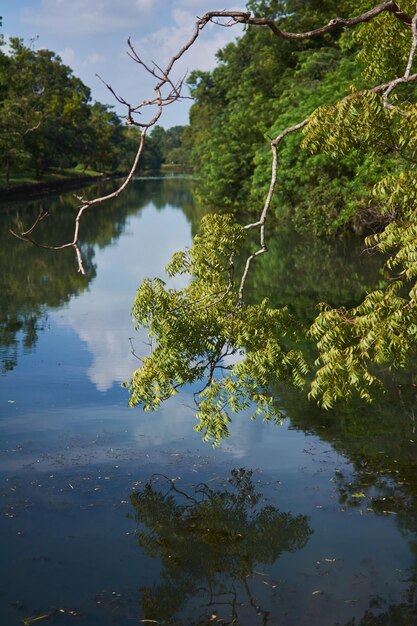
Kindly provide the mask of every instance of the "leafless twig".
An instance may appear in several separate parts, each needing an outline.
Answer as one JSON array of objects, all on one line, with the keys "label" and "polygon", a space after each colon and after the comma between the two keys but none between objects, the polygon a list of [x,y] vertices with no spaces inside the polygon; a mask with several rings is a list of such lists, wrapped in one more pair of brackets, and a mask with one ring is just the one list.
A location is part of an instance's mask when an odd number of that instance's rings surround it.
[{"label": "leafless twig", "polygon": [[293,126],[287,128],[283,131],[271,142],[272,156],[272,167],[270,183],[268,193],[261,213],[260,218],[257,222],[246,225],[244,229],[250,229],[258,227],[260,232],[260,248],[249,256],[246,261],[239,288],[239,301],[243,302],[243,292],[245,283],[249,272],[250,266],[254,258],[262,254],[267,251],[265,236],[265,225],[266,219],[274,193],[277,179],[278,159],[278,147],[283,140],[287,135],[297,131],[304,127],[308,124],[309,118]]}]

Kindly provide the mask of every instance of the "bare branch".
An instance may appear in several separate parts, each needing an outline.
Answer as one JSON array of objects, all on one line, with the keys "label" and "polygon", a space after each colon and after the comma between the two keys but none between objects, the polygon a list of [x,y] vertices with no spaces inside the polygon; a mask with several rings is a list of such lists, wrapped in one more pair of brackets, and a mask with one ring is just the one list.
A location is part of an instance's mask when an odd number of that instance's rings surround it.
[{"label": "bare branch", "polygon": [[141,135],[141,139],[133,164],[129,173],[121,185],[113,192],[104,196],[98,197],[90,201],[87,201],[80,207],[75,220],[75,225],[73,241],[57,246],[42,244],[32,239],[30,235],[33,231],[35,227],[44,216],[39,216],[33,225],[29,230],[18,233],[11,230],[11,233],[18,238],[28,241],[38,247],[50,250],[60,250],[71,247],[75,249],[77,260],[78,270],[81,274],[85,274],[78,243],[80,220],[84,212],[90,207],[116,197],[123,191],[132,179],[143,150],[146,132],[144,130]]},{"label": "bare branch", "polygon": [[131,354],[138,360],[142,363],[143,363],[143,359],[137,355],[137,354],[133,345],[133,338],[131,337],[129,337],[129,341],[131,346]]},{"label": "bare branch", "polygon": [[24,131],[23,136],[25,136],[29,133],[33,132],[39,128],[41,124],[42,120],[42,117],[37,124],[32,127],[29,128]]},{"label": "bare branch", "polygon": [[392,1],[383,2],[362,14],[353,18],[341,18],[337,17],[331,20],[324,26],[302,33],[296,33],[284,31],[278,28],[276,24],[272,19],[251,17],[249,12],[230,11],[212,12],[206,13],[199,21],[204,25],[215,18],[228,17],[233,19],[237,23],[259,26],[267,26],[277,36],[284,39],[297,40],[303,40],[318,37],[341,28],[351,28],[361,23],[369,22],[379,15],[384,12],[389,12],[406,25],[412,25],[412,18],[401,10],[397,3]]},{"label": "bare branch", "polygon": [[38,215],[35,221],[31,227],[25,231],[21,231],[19,234],[15,233],[11,228],[10,230],[11,234],[12,234],[18,238],[23,239],[27,238],[37,226],[41,220],[45,218],[48,214],[48,212],[44,211],[43,207],[41,207]]},{"label": "bare branch", "polygon": [[380,86],[379,88],[374,88],[375,93],[376,92],[381,90],[385,108],[390,109],[397,108],[389,102],[389,95],[395,90],[398,85],[414,81],[417,79],[417,74],[411,75],[411,72],[417,48],[417,3],[416,6],[416,11],[411,23],[412,31],[412,42],[406,68],[404,75],[391,81],[384,86]]},{"label": "bare branch", "polygon": [[129,106],[128,102],[125,100],[115,92],[111,85],[108,84],[100,75],[96,73],[96,77],[100,80],[111,93],[116,100],[121,104],[126,105],[124,106]]},{"label": "bare branch", "polygon": [[268,192],[260,218],[257,222],[246,225],[244,229],[251,229],[257,227],[260,229],[260,248],[248,257],[246,261],[239,288],[239,301],[243,302],[243,292],[245,283],[249,272],[250,266],[254,258],[267,251],[265,236],[265,224],[267,215],[274,193],[277,179],[278,159],[278,147],[285,137],[290,134],[299,130],[308,124],[310,118],[307,118],[301,122],[288,128],[283,131],[271,142],[272,156],[272,167],[270,183]]},{"label": "bare branch", "polygon": [[414,59],[417,47],[417,3],[416,6],[416,12],[412,20],[412,43],[406,69],[404,76],[404,80],[409,80]]}]

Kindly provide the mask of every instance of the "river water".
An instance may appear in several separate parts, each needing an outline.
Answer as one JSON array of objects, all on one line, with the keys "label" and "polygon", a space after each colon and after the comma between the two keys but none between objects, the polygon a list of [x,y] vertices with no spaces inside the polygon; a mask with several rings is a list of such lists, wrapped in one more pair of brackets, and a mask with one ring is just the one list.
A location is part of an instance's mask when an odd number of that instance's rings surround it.
[{"label": "river water", "polygon": [[[135,292],[144,277],[160,276],[172,253],[189,245],[198,226],[199,212],[193,203],[189,179],[136,180],[121,198],[86,215],[82,225],[82,249],[87,275],[78,275],[73,251],[49,252],[15,239],[8,230],[19,221],[28,226],[42,205],[51,215],[41,222],[37,237],[49,243],[61,243],[70,237],[76,202],[72,194],[1,208],[0,380],[0,536],[3,579],[0,596],[0,625],[40,623],[90,626],[127,625],[134,623],[348,626],[416,624],[416,565],[417,543],[415,393],[410,384],[390,390],[384,400],[369,407],[359,403],[323,413],[302,394],[276,387],[277,401],[287,416],[281,426],[249,420],[245,413],[235,416],[231,437],[215,450],[193,429],[192,389],[185,390],[153,414],[127,408],[128,393],[121,385],[139,364],[130,351],[147,352],[146,333],[133,327],[130,312]],[[251,281],[252,297],[268,294],[276,306],[288,304],[301,319],[311,319],[316,301],[351,305],[379,279],[380,260],[360,253],[358,241],[310,241],[280,228],[270,241],[270,251],[257,265]]]}]

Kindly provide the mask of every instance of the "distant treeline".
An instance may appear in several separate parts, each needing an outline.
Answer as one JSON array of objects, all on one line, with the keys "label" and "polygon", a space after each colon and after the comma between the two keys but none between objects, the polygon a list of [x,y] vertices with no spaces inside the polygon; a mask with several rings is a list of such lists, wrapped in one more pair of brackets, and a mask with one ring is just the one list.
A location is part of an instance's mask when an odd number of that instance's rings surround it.
[{"label": "distant treeline", "polygon": [[[89,170],[100,172],[125,172],[130,169],[139,140],[139,131],[136,127],[125,126],[111,106],[97,102],[92,103],[90,90],[54,52],[45,49],[35,50],[25,45],[20,38],[10,38],[7,55],[0,47],[0,166],[3,179],[8,184],[12,176],[22,172],[31,172],[34,178],[39,179],[52,168],[63,169],[77,167],[80,171]],[[148,138],[139,171],[158,171],[163,163],[180,164],[184,161],[181,147],[182,127],[177,126],[167,131],[157,125]],[[5,43],[0,33],[0,46]]]}]

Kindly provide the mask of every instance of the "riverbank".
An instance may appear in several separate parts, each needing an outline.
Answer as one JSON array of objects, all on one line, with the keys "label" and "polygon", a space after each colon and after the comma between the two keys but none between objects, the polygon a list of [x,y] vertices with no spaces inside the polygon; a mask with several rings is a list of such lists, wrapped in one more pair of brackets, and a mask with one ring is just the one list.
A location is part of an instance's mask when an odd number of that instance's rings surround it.
[{"label": "riverbank", "polygon": [[0,202],[19,200],[28,200],[46,195],[57,193],[77,188],[91,184],[98,181],[103,181],[113,176],[100,174],[88,174],[86,175],[64,176],[42,181],[28,182],[6,186],[0,186]]},{"label": "riverbank", "polygon": [[[94,183],[121,177],[121,173],[106,174],[95,172],[79,174],[61,172],[54,175],[49,175],[47,179],[40,181],[31,180],[20,183],[13,183],[9,185],[0,184],[0,204],[9,201],[29,200],[47,195],[54,194],[90,185]],[[163,165],[158,173],[160,176],[180,174],[191,174],[191,170],[183,166],[173,165]]]}]

